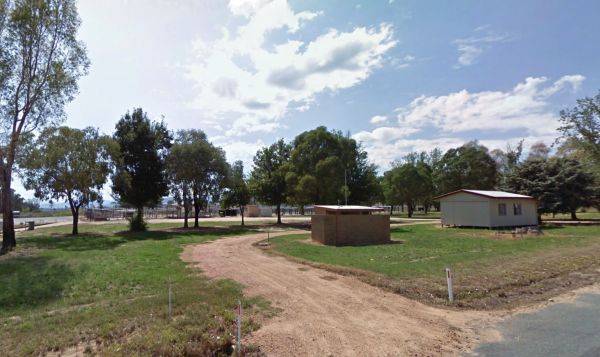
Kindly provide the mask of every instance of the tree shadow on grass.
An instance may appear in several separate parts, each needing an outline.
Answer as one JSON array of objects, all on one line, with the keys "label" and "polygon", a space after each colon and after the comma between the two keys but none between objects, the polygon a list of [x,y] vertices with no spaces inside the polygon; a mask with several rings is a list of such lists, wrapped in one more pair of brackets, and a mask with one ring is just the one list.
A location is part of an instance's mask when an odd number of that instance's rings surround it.
[{"label": "tree shadow on grass", "polygon": [[61,297],[64,289],[73,277],[73,272],[69,266],[47,257],[33,256],[26,257],[11,257],[0,261],[0,305],[4,309],[25,306],[30,307],[34,307],[46,304]]},{"label": "tree shadow on grass", "polygon": [[392,227],[394,228],[390,228],[390,233],[395,234],[402,234],[411,233],[413,232],[409,229],[408,229],[401,227]]},{"label": "tree shadow on grass", "polygon": [[221,228],[215,227],[201,227],[199,228],[173,228],[161,230],[151,230],[144,232],[134,232],[124,231],[113,233],[99,233],[87,232],[74,236],[69,234],[53,233],[46,235],[39,235],[19,238],[19,243],[28,246],[40,249],[55,249],[74,252],[81,251],[114,249],[127,242],[152,240],[159,241],[184,238],[184,242],[196,238],[204,238],[208,236],[214,236],[218,237],[243,234],[252,231],[251,229],[236,227]]}]

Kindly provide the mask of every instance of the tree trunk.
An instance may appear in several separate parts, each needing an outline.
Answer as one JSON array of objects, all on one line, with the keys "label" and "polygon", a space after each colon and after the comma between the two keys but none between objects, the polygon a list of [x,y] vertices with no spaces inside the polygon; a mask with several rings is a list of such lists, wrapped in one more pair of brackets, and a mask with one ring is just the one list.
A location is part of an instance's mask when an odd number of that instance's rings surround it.
[{"label": "tree trunk", "polygon": [[78,235],[78,226],[79,210],[79,206],[76,206],[73,213],[73,222],[72,231],[72,235]]},{"label": "tree trunk", "polygon": [[408,204],[407,207],[408,214],[408,218],[412,218],[413,213],[414,211],[414,207],[410,204]]},{"label": "tree trunk", "polygon": [[71,193],[70,191],[67,191],[67,197],[69,205],[72,215],[72,235],[78,235],[78,218],[79,206],[75,204],[72,198]]},{"label": "tree trunk", "polygon": [[199,203],[195,202],[194,203],[194,227],[197,228],[199,227],[199,219],[200,207]]},{"label": "tree trunk", "polygon": [[241,206],[239,207],[240,209],[242,221],[241,225],[243,226],[245,225],[244,222],[244,210],[243,208],[245,207]]},{"label": "tree trunk", "polygon": [[576,220],[578,219],[576,214],[576,210],[572,210],[571,213],[571,218],[572,220]]},{"label": "tree trunk", "polygon": [[390,205],[390,216],[394,215],[393,214],[394,205]]},{"label": "tree trunk", "polygon": [[189,208],[189,204],[186,191],[185,189],[183,195],[184,214],[184,228],[188,228],[188,218]]},{"label": "tree trunk", "polygon": [[2,177],[2,205],[3,227],[2,231],[3,235],[2,246],[0,250],[0,255],[8,252],[12,250],[16,247],[16,242],[14,228],[14,221],[12,208],[11,189],[11,171],[3,168]]},{"label": "tree trunk", "polygon": [[277,224],[281,224],[282,223],[281,220],[281,205],[279,202],[277,205]]},{"label": "tree trunk", "polygon": [[198,194],[196,193],[195,195],[193,192],[192,202],[193,200],[194,214],[194,228],[198,228],[199,226],[199,221],[198,221],[200,209],[200,199]]}]

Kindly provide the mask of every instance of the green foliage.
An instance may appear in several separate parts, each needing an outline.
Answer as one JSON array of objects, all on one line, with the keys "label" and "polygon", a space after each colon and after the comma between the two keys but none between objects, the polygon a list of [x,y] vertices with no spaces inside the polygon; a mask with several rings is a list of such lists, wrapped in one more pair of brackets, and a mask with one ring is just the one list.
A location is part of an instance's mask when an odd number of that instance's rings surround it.
[{"label": "green foliage", "polygon": [[145,222],[143,218],[143,214],[138,213],[127,219],[129,223],[128,226],[129,230],[133,232],[143,232],[147,231],[148,226],[146,222]]},{"label": "green foliage", "polygon": [[559,129],[563,136],[563,138],[570,139],[582,150],[588,154],[588,158],[592,160],[598,168],[600,165],[600,92],[594,97],[587,97],[577,100],[577,105],[573,108],[564,110],[560,112],[560,118],[562,125]]},{"label": "green foliage", "polygon": [[186,213],[186,219],[184,224],[187,224],[187,213],[192,202],[195,210],[195,226],[198,226],[198,217],[201,207],[210,200],[218,201],[222,190],[227,173],[227,165],[224,152],[221,148],[216,147],[209,142],[204,132],[192,129],[179,131],[175,141],[166,160],[171,190],[179,204],[183,205]]},{"label": "green foliage", "polygon": [[[65,127],[47,128],[28,149],[27,154],[21,165],[25,189],[34,190],[35,197],[44,200],[66,200],[69,204],[74,217],[78,216],[79,208],[92,202],[101,200],[102,189],[110,172],[111,161],[110,157],[111,147],[114,147],[114,142],[108,137],[100,136],[97,130],[89,127],[82,130]],[[72,232],[76,234],[76,226]]]},{"label": "green foliage", "polygon": [[[16,193],[14,189],[11,188],[11,195],[10,193],[11,201],[11,205],[12,209],[17,211],[21,211],[25,209],[25,204],[26,204],[25,200],[20,194]],[[0,200],[0,209],[2,209],[2,200]]]},{"label": "green foliage", "polygon": [[242,161],[236,161],[231,168],[228,178],[225,192],[223,194],[223,198],[221,204],[223,208],[238,207],[240,210],[242,218],[242,225],[244,225],[244,207],[250,202],[251,194],[245,178],[243,165]]},{"label": "green foliage", "polygon": [[407,204],[408,217],[411,217],[418,203],[427,206],[431,204],[433,192],[434,192],[431,167],[426,162],[420,161],[421,162],[407,160],[407,163],[397,165],[385,173],[383,179],[383,190],[386,203],[393,205]]},{"label": "green foliage", "polygon": [[286,182],[290,190],[290,201],[299,205],[314,204],[330,204],[344,201],[344,193],[343,188],[346,175],[348,190],[351,194],[349,198],[349,204],[373,203],[377,199],[378,183],[376,172],[376,167],[368,162],[367,154],[354,139],[344,136],[341,132],[329,131],[324,127],[319,127],[313,130],[304,132],[296,137],[294,141],[290,159],[290,169],[286,174]]},{"label": "green foliage", "polygon": [[89,65],[84,44],[77,40],[77,33],[80,23],[75,0],[40,1],[36,0],[1,0],[0,5],[0,168],[3,172],[2,187],[4,193],[3,212],[3,241],[0,253],[12,249],[16,244],[10,194],[11,190],[13,167],[25,142],[36,131],[64,120],[64,106],[73,99],[78,89],[77,80],[86,73]]},{"label": "green foliage", "polygon": [[141,108],[136,108],[131,115],[128,111],[116,125],[116,130],[113,137],[119,146],[119,150],[115,158],[115,172],[112,178],[113,184],[113,192],[122,202],[137,208],[139,215],[145,206],[154,206],[160,202],[161,198],[168,193],[168,183],[165,165],[165,158],[171,145],[171,136],[164,123],[151,122]]},{"label": "green foliage", "polygon": [[508,189],[515,192],[535,197],[539,201],[538,213],[571,213],[572,217],[576,218],[576,210],[581,207],[586,207],[592,204],[598,195],[598,190],[595,185],[594,176],[586,170],[577,160],[566,158],[557,157],[546,160],[540,159],[527,160],[516,168],[512,173],[507,176],[506,183]]},{"label": "green foliage", "polygon": [[516,147],[512,147],[509,143],[506,147],[506,151],[499,149],[495,149],[490,152],[490,155],[496,163],[497,170],[498,174],[498,180],[497,184],[500,188],[504,189],[506,186],[506,177],[519,165],[523,150],[523,144],[524,140],[520,140]]},{"label": "green foliage", "polygon": [[461,189],[473,189],[486,190],[493,189],[497,182],[497,168],[496,163],[489,154],[487,148],[475,142],[469,142],[458,148],[448,150],[432,169],[435,171],[434,180],[439,193],[446,193]]},{"label": "green foliage", "polygon": [[78,90],[77,81],[82,75],[86,74],[89,63],[84,45],[76,37],[80,23],[75,0],[38,1],[32,0],[9,1],[5,0],[0,3],[0,114],[0,120],[17,126],[8,130],[18,135],[8,144],[16,147],[21,133],[35,130],[47,125],[49,120],[62,120],[64,105],[74,97]]},{"label": "green foliage", "polygon": [[249,186],[253,195],[259,202],[277,206],[278,223],[281,223],[281,217],[280,210],[281,204],[286,203],[288,192],[288,186],[286,182],[286,176],[290,168],[289,163],[292,147],[281,139],[275,143],[258,151],[254,158],[254,166],[249,179]]}]

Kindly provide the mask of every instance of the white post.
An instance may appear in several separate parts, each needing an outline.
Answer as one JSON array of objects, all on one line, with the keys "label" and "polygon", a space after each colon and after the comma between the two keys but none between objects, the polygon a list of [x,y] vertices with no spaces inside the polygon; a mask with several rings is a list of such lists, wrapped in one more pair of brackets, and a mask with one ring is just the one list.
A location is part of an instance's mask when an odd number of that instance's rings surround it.
[{"label": "white post", "polygon": [[169,280],[168,291],[168,309],[169,319],[173,318],[172,317],[172,290],[171,283]]},{"label": "white post", "polygon": [[452,272],[450,268],[445,268],[447,280],[448,294],[448,299],[450,303],[452,303],[454,299],[453,293],[453,289]]},{"label": "white post", "polygon": [[241,304],[240,300],[238,300],[237,319],[237,355],[241,357]]}]

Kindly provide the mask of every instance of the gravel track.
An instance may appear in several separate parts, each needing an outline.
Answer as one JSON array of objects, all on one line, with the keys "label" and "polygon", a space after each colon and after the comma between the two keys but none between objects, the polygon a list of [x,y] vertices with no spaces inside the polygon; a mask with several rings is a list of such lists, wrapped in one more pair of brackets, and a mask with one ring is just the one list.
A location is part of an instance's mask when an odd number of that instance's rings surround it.
[{"label": "gravel track", "polygon": [[[182,255],[182,259],[199,267],[208,277],[232,279],[244,285],[246,295],[259,295],[271,301],[281,312],[275,317],[261,322],[261,328],[246,338],[244,342],[256,345],[269,356],[357,356],[458,355],[469,351],[479,342],[475,332],[491,318],[488,313],[446,310],[427,306],[399,295],[387,292],[362,282],[352,276],[341,276],[319,269],[299,264],[283,258],[266,254],[252,244],[266,238],[265,233],[224,238],[205,244],[187,246]],[[307,232],[303,231],[271,232],[271,236]]]}]

